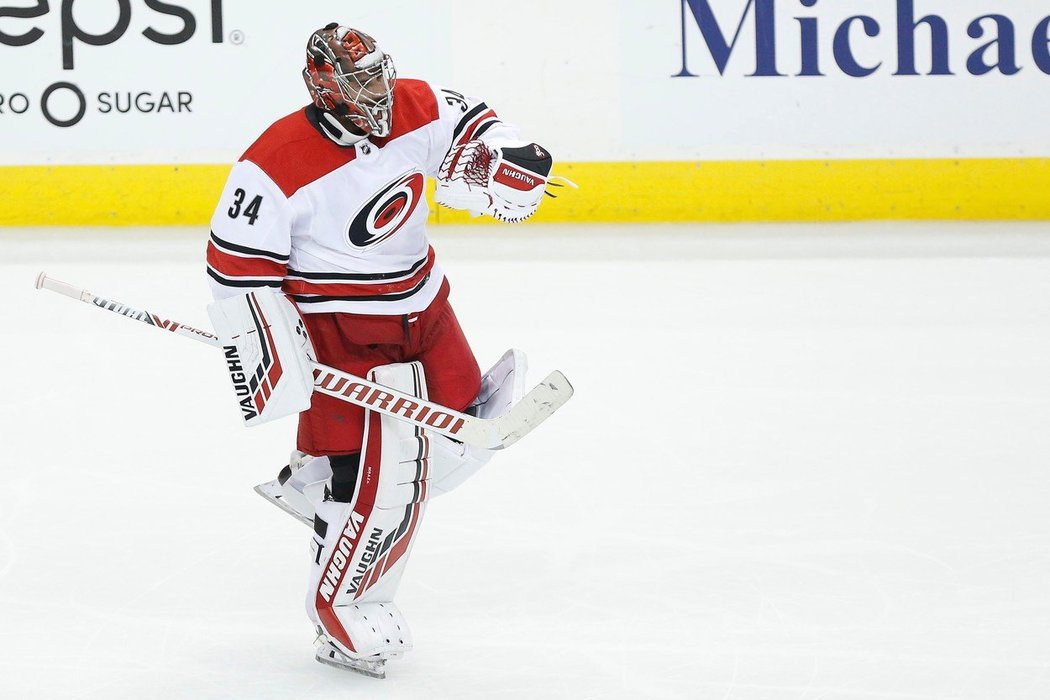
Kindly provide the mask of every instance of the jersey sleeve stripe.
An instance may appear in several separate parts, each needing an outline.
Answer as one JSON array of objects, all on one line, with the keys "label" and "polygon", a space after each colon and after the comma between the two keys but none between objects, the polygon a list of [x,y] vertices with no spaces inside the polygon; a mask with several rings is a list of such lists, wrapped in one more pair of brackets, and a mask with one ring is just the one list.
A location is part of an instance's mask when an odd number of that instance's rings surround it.
[{"label": "jersey sleeve stripe", "polygon": [[452,141],[455,142],[459,139],[460,134],[464,131],[469,123],[476,117],[483,112],[489,109],[487,105],[483,102],[481,102],[463,116],[457,125],[454,131]]},{"label": "jersey sleeve stripe", "polygon": [[213,232],[211,232],[211,243],[217,247],[229,253],[237,253],[250,256],[267,258],[280,263],[287,263],[289,259],[289,255],[249,247],[226,241],[220,238]]},{"label": "jersey sleeve stripe", "polygon": [[477,129],[473,136],[475,139],[479,138],[492,127],[502,123],[499,119],[494,119],[489,121]]},{"label": "jersey sleeve stripe", "polygon": [[457,146],[464,144],[476,138],[476,133],[480,125],[489,120],[498,121],[494,111],[490,110],[485,113],[468,127],[463,134],[455,144]]}]

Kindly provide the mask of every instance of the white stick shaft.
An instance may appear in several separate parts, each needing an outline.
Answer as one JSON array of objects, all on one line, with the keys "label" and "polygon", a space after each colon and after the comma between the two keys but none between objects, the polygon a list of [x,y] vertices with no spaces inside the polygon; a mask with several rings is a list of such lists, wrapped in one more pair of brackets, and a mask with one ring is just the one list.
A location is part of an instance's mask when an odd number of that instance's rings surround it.
[{"label": "white stick shaft", "polygon": [[52,278],[47,277],[42,271],[36,280],[36,287],[50,290],[58,293],[141,322],[154,327],[216,347],[221,347],[221,340],[213,334],[169,320],[164,319],[157,315],[146,311],[141,311],[117,302],[104,299],[86,290]]},{"label": "white stick shaft", "polygon": [[[314,363],[315,390],[343,401],[385,414],[467,443],[489,449],[501,449],[517,441],[571,397],[572,387],[560,372],[551,373],[543,383],[532,390],[504,417],[488,420],[480,419],[390,388],[325,365]],[[162,318],[150,312],[138,310],[121,303],[104,299],[86,290],[48,277],[42,271],[36,281],[36,287],[46,289],[147,324],[218,348],[222,347],[221,340],[213,334]]]}]

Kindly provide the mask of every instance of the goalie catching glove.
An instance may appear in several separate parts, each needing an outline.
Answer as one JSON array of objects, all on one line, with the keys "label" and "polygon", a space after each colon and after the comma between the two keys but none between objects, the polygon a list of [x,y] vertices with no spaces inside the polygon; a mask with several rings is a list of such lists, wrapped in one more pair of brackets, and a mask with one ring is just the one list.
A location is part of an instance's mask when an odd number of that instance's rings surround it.
[{"label": "goalie catching glove", "polygon": [[437,203],[449,208],[469,210],[476,215],[484,213],[502,221],[513,223],[522,221],[534,214],[545,192],[553,163],[550,154],[537,144],[520,142],[491,148],[482,140],[473,140],[449,151],[438,174],[435,198]]}]

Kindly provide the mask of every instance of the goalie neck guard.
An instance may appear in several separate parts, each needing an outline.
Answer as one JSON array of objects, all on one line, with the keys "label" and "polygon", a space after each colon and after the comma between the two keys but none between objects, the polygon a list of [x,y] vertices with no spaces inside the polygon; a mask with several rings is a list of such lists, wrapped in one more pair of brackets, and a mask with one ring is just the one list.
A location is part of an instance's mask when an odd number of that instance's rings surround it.
[{"label": "goalie neck guard", "polygon": [[361,31],[332,23],[313,33],[308,40],[306,66],[303,71],[304,80],[316,106],[351,124],[367,136],[384,137],[390,134],[394,87],[396,72],[392,58],[381,50],[374,38]]}]

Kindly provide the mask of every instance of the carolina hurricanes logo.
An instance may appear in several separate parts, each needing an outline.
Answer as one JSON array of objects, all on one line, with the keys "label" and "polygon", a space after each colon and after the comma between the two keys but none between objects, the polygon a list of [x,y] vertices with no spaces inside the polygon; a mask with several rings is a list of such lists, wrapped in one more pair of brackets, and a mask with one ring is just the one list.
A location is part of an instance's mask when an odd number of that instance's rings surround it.
[{"label": "carolina hurricanes logo", "polygon": [[351,245],[358,248],[370,248],[392,236],[407,222],[423,197],[424,177],[421,172],[417,171],[402,176],[387,186],[364,205],[354,216],[349,225],[348,232],[348,239]]}]

